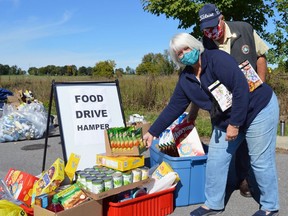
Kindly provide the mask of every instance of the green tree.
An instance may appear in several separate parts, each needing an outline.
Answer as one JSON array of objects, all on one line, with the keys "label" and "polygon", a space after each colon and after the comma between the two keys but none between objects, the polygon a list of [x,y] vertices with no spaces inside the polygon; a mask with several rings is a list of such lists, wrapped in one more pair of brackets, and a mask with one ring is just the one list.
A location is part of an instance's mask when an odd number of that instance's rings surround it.
[{"label": "green tree", "polygon": [[87,68],[83,66],[82,66],[80,67],[79,67],[78,71],[78,75],[81,76],[82,76],[85,75],[83,76],[88,75],[87,72]]},{"label": "green tree", "polygon": [[265,37],[268,42],[274,46],[269,50],[268,55],[269,63],[279,63],[280,66],[283,67],[284,71],[288,71],[287,63],[288,43],[287,36],[288,38],[288,25],[287,27],[288,19],[288,1],[286,0],[277,0],[270,3],[270,7],[272,8],[276,8],[277,10],[278,16],[273,16],[272,21],[273,19],[273,25],[275,29],[275,31],[273,32],[269,32],[265,31]]},{"label": "green tree", "polygon": [[[187,0],[177,0],[173,1],[169,0],[140,0],[144,10],[158,16],[163,15],[167,18],[171,18],[175,20],[179,20],[178,28],[182,28],[187,29],[192,27],[192,34],[199,39],[202,35],[199,25],[198,11],[205,3],[215,3],[224,16],[226,20],[233,21],[245,21],[251,24],[258,33],[274,47],[274,48],[269,51],[268,61],[272,63],[278,63],[284,59],[287,59],[287,8],[288,10],[287,0],[264,1],[262,0],[212,0],[195,1]],[[268,18],[272,18],[275,26],[275,32],[267,32],[266,27],[268,23]],[[274,16],[278,14],[280,16]]]},{"label": "green tree", "polygon": [[77,67],[74,65],[65,65],[63,68],[64,72],[65,70],[65,75],[68,76],[77,76],[78,72]]},{"label": "green tree", "polygon": [[10,69],[9,65],[4,65],[0,64],[0,75],[9,75],[9,71]]},{"label": "green tree", "polygon": [[18,71],[18,67],[15,65],[14,65],[10,67],[9,71],[9,75],[17,75]]},{"label": "green tree", "polygon": [[119,68],[115,69],[115,74],[117,78],[122,77],[124,73],[124,69],[122,68]]},{"label": "green tree", "polygon": [[128,66],[127,66],[125,70],[125,73],[128,74],[135,74],[135,70],[131,68]]},{"label": "green tree", "polygon": [[112,60],[108,60],[106,61],[101,61],[97,63],[93,69],[92,76],[97,76],[101,77],[112,78],[114,74],[114,68],[116,65],[114,61]]},{"label": "green tree", "polygon": [[28,74],[31,75],[38,75],[38,69],[35,67],[30,67],[28,70]]},{"label": "green tree", "polygon": [[174,72],[174,68],[173,64],[171,60],[169,60],[169,56],[167,51],[163,54],[158,53],[156,54],[151,53],[147,54],[142,58],[142,62],[141,63],[136,69],[136,74],[139,75],[152,75],[150,74],[159,75],[169,75],[173,73]]}]

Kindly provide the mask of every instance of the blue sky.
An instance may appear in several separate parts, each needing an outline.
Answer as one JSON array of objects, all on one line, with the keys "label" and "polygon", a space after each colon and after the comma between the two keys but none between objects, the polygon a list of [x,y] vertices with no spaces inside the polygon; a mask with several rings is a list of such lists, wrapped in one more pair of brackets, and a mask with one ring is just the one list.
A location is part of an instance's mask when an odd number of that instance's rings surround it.
[{"label": "blue sky", "polygon": [[97,62],[105,60],[114,60],[116,64],[116,68],[125,68],[129,66],[135,69],[141,62],[143,56],[149,53],[163,53],[168,47],[170,38],[176,33],[184,31],[192,31],[189,29],[177,29],[178,24],[178,20],[167,19],[163,16],[158,17],[143,10],[140,0],[45,0],[0,0],[0,64],[16,65],[24,70],[28,70],[29,67],[41,67],[49,65],[63,66],[73,64],[78,67],[83,66],[94,66]]},{"label": "blue sky", "polygon": [[152,53],[164,53],[164,50],[168,48],[169,42],[173,35],[179,32],[191,32],[191,29],[178,29],[178,20],[168,19],[164,16],[156,16],[144,11],[139,0],[0,0],[0,64],[16,65],[25,71],[30,67],[43,67],[49,65],[61,66],[74,64],[78,67],[85,66],[89,66],[93,67],[98,61],[114,60],[116,64],[116,68],[125,68],[129,66],[134,69],[140,64],[145,54]]}]

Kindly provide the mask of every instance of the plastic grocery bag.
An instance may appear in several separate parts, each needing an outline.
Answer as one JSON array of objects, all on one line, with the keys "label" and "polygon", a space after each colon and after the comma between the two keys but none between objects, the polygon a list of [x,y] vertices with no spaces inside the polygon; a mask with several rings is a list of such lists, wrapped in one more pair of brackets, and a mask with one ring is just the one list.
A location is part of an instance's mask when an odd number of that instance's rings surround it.
[{"label": "plastic grocery bag", "polygon": [[0,200],[0,215],[11,216],[27,216],[26,212],[20,207],[17,205],[7,200]]},{"label": "plastic grocery bag", "polygon": [[8,142],[14,141],[30,139],[37,139],[42,137],[46,129],[47,119],[47,113],[42,103],[33,102],[29,104],[24,103],[17,107],[9,104],[5,104],[3,108],[3,115],[0,121],[0,142],[10,141]]},{"label": "plastic grocery bag", "polygon": [[155,181],[151,181],[142,186],[145,188],[146,188],[148,194],[150,194],[164,190],[168,189],[169,188],[174,187],[178,184],[174,182],[177,182],[176,179],[178,175],[176,172],[170,172],[165,175],[165,176],[160,179],[155,179]]}]

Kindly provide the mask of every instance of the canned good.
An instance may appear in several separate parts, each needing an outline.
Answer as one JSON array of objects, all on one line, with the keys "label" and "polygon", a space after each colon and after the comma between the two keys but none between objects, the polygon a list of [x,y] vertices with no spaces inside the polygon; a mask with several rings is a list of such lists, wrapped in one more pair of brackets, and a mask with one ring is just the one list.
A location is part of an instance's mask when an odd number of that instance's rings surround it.
[{"label": "canned good", "polygon": [[142,178],[142,171],[138,168],[134,169],[132,171],[133,178],[132,182],[134,183],[135,182],[139,182]]},{"label": "canned good", "polygon": [[74,181],[77,182],[79,181],[81,177],[80,178],[80,174],[84,174],[85,172],[82,170],[78,170],[75,172]]},{"label": "canned good", "polygon": [[98,171],[103,167],[100,165],[94,165],[93,168],[94,170]]},{"label": "canned good", "polygon": [[113,170],[108,170],[104,172],[103,173],[107,176],[111,176],[116,172]]},{"label": "canned good", "polygon": [[92,182],[92,192],[96,194],[98,194],[104,192],[104,181],[101,179],[93,179]]},{"label": "canned good", "polygon": [[103,173],[100,173],[95,176],[95,177],[99,179],[101,179],[107,176]]},{"label": "canned good", "polygon": [[90,175],[84,172],[85,173],[81,173],[80,176],[80,181],[79,179],[80,184],[84,187],[86,186],[86,177],[90,176]]},{"label": "canned good", "polygon": [[91,171],[88,173],[92,176],[97,176],[95,175],[100,174],[100,172],[95,170]]},{"label": "canned good", "polygon": [[94,169],[92,168],[85,168],[84,171],[89,174],[90,171],[94,171]]},{"label": "canned good", "polygon": [[112,176],[104,176],[106,177],[102,178],[104,182],[104,191],[107,191],[113,189],[113,180]]},{"label": "canned good", "polygon": [[86,185],[85,185],[87,190],[90,191],[92,191],[92,180],[96,178],[92,176],[87,176],[86,179]]},{"label": "canned good", "polygon": [[102,167],[98,170],[102,173],[103,173],[109,170],[107,167]]},{"label": "canned good", "polygon": [[113,184],[114,188],[117,188],[123,186],[123,175],[120,173],[113,173],[112,176],[113,180]]},{"label": "canned good", "polygon": [[131,171],[126,171],[128,172],[125,172],[121,175],[123,175],[123,185],[127,185],[132,183],[133,182],[133,178],[132,173]]},{"label": "canned good", "polygon": [[143,167],[138,168],[140,169],[142,173],[142,177],[141,180],[144,180],[148,178],[149,176],[149,168],[145,166]]}]

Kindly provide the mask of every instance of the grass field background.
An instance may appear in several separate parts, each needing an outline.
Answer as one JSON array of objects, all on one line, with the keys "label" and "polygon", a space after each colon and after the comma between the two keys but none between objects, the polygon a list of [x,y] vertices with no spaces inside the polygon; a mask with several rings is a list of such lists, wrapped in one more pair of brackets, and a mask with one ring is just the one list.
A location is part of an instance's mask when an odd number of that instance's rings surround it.
[{"label": "grass field background", "polygon": [[[118,78],[123,108],[126,120],[128,120],[130,115],[136,113],[143,115],[147,121],[152,122],[154,121],[169,101],[174,89],[176,83],[178,79],[178,75],[164,76],[149,76],[125,75]],[[52,81],[58,82],[91,81],[107,81],[107,79],[84,76],[57,76],[53,77],[49,76],[2,76],[0,78],[0,87],[7,89],[13,92],[20,90],[31,90],[35,98],[42,102],[48,111]],[[288,87],[287,76],[273,76],[269,75],[267,81],[272,86],[278,97],[280,108],[280,119],[285,120],[288,126],[288,120],[287,116],[288,110]],[[200,111],[199,115],[196,122],[198,132],[200,136],[210,136],[211,128],[209,114],[205,111]],[[53,99],[52,108],[52,114],[56,115],[55,101]],[[288,134],[288,128],[285,133]]]}]

